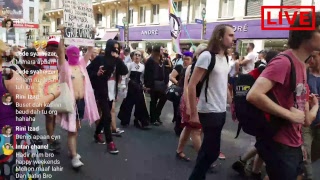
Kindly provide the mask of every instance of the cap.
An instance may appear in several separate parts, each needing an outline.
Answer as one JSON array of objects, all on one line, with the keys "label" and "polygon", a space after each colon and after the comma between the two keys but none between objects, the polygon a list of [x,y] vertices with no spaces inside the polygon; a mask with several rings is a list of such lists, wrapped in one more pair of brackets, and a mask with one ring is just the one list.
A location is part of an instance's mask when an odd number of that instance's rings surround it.
[{"label": "cap", "polygon": [[262,50],[257,53],[259,54],[266,54],[268,52],[264,50]]},{"label": "cap", "polygon": [[50,45],[54,46],[58,46],[59,45],[59,41],[53,36],[50,36],[48,42],[47,41],[47,46],[51,46]]}]

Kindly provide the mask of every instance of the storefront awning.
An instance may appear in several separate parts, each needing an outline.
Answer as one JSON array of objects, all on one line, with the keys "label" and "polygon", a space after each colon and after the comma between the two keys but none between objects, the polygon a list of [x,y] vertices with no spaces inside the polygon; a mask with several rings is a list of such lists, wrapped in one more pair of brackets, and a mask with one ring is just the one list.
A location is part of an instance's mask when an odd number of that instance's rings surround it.
[{"label": "storefront awning", "polygon": [[104,41],[106,41],[110,39],[114,39],[118,34],[118,32],[106,32],[104,36],[103,36],[101,40]]}]

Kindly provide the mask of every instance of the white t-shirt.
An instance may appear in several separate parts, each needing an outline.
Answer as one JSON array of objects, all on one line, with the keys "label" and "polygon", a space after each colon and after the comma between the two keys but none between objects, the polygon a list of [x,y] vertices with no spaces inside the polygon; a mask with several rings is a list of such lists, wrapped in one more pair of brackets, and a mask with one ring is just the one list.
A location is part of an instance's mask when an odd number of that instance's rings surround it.
[{"label": "white t-shirt", "polygon": [[[209,76],[209,80],[207,92],[207,96],[208,102],[206,102],[205,93],[206,81],[202,88],[197,107],[199,113],[217,113],[226,112],[227,100],[228,79],[228,75],[230,68],[227,61],[226,56],[216,55],[216,61],[215,66]],[[207,69],[211,61],[211,56],[210,52],[206,51],[199,56],[195,66],[200,68]]]},{"label": "white t-shirt", "polygon": [[125,64],[131,63],[132,61],[130,55],[126,55],[128,56],[125,56],[124,61]]},{"label": "white t-shirt", "polygon": [[254,64],[257,58],[258,54],[252,51],[253,52],[248,53],[248,54],[245,58],[246,60],[250,60],[249,61],[244,67],[243,65],[242,72],[243,74],[247,74],[253,70],[254,68]]},{"label": "white t-shirt", "polygon": [[116,83],[115,79],[116,81],[115,74],[115,70],[111,75],[111,76],[108,81],[108,91],[109,101],[111,101],[115,100],[116,96],[115,98],[116,90]]},{"label": "white t-shirt", "polygon": [[229,73],[230,77],[234,77],[234,76],[236,73],[236,66],[235,65],[237,61],[233,60],[230,60],[229,63],[230,69]]}]

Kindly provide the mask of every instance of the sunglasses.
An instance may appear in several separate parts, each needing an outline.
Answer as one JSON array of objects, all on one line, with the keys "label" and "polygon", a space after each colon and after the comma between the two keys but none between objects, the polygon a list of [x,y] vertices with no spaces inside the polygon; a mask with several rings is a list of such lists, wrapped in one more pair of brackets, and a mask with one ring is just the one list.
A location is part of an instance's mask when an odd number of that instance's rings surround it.
[{"label": "sunglasses", "polygon": [[141,54],[134,54],[135,56],[140,57],[141,57]]}]

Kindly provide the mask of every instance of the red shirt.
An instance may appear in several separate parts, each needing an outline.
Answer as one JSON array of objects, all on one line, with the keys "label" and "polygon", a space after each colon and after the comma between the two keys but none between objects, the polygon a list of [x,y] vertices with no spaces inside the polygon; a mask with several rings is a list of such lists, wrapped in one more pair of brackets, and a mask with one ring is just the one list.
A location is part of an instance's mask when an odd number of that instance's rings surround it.
[{"label": "red shirt", "polygon": [[[291,64],[287,57],[283,56],[279,56],[274,60],[271,61],[263,72],[260,76],[268,79],[275,82],[275,84],[272,90],[277,100],[282,107],[289,109],[294,106],[294,101],[293,94],[290,87],[290,78]],[[304,109],[308,94],[307,95],[308,89],[306,75],[306,69],[305,64],[301,62],[293,55],[291,50],[287,50],[282,53],[289,55],[292,59],[295,67],[296,73],[296,87],[297,97],[296,97],[299,110],[305,111]],[[281,128],[274,138],[275,141],[292,147],[298,147],[302,145],[302,125],[298,124],[290,124]]]}]

